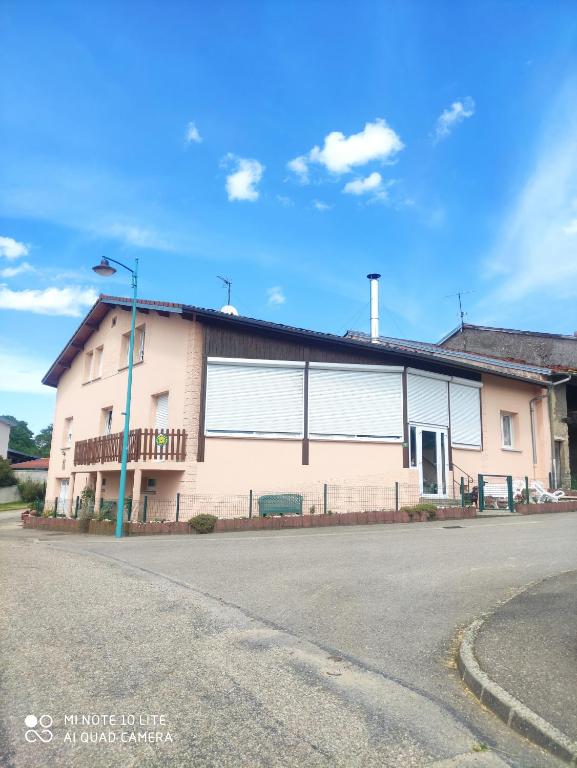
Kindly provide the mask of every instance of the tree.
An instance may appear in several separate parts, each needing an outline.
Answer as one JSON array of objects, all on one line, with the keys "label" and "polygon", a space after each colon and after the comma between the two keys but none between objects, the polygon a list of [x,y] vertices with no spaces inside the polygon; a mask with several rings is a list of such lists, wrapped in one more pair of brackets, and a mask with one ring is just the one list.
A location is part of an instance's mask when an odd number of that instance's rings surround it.
[{"label": "tree", "polygon": [[29,428],[27,422],[19,420],[9,415],[5,415],[1,417],[12,421],[13,425],[10,432],[9,449],[23,453],[32,455],[36,455],[36,447],[33,433]]},{"label": "tree", "polygon": [[39,432],[36,436],[34,440],[36,448],[36,453],[41,457],[48,457],[50,456],[53,428],[52,423]]},{"label": "tree", "polygon": [[16,484],[16,478],[11,469],[9,462],[5,458],[0,457],[0,487],[6,487],[11,486]]}]

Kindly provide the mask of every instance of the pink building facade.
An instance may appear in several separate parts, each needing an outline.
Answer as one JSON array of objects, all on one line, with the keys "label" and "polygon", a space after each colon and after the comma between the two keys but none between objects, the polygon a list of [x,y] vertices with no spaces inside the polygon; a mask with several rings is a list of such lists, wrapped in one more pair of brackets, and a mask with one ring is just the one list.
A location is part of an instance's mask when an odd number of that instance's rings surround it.
[{"label": "pink building facade", "polygon": [[[180,496],[284,492],[298,492],[323,485],[393,487],[397,482],[416,488],[423,499],[440,500],[453,496],[462,476],[472,481],[481,473],[547,480],[551,466],[551,434],[547,402],[551,371],[452,351],[432,345],[385,339],[373,344],[359,333],[343,337],[322,334],[178,304],[140,301],[137,319],[127,492],[136,508],[145,497],[170,500]],[[77,499],[87,485],[95,491],[96,503],[117,498],[120,469],[120,434],[123,427],[130,317],[129,299],[101,296],[43,379],[57,390],[47,498],[71,515]]]}]

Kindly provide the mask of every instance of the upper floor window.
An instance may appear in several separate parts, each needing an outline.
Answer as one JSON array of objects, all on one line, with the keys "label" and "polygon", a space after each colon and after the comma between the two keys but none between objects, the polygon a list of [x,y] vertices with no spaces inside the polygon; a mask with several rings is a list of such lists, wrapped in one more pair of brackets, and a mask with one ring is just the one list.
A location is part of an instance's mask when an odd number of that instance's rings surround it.
[{"label": "upper floor window", "polygon": [[91,376],[92,380],[100,378],[102,374],[102,367],[103,345],[94,350],[93,359],[92,372]]},{"label": "upper floor window", "polygon": [[[142,325],[135,328],[135,333],[133,355],[133,363],[144,361],[145,335],[145,326]],[[129,362],[130,332],[129,332],[122,335],[121,354],[120,367],[127,367]]]},{"label": "upper floor window", "polygon": [[85,353],[84,360],[84,371],[83,378],[85,382],[91,381],[92,372],[93,358],[94,354],[92,350]]},{"label": "upper floor window", "polygon": [[502,446],[504,448],[515,448],[515,430],[516,414],[503,412],[501,414],[501,424]]},{"label": "upper floor window", "polygon": [[72,444],[73,434],[72,429],[73,421],[72,417],[65,419],[65,422],[63,434],[63,446],[66,448],[70,448]]},{"label": "upper floor window", "polygon": [[113,408],[106,408],[102,410],[102,434],[106,435],[110,435],[112,432],[112,428]]}]

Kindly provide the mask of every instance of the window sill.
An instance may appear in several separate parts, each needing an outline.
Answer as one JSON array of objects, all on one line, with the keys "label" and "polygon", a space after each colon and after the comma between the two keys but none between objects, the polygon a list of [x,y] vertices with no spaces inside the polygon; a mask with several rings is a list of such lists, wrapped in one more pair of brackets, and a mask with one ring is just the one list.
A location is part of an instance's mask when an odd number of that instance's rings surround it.
[{"label": "window sill", "polygon": [[100,376],[97,377],[83,382],[82,385],[82,386],[86,386],[101,380],[102,377]]},{"label": "window sill", "polygon": [[523,453],[522,449],[517,449],[513,447],[501,446],[501,450],[512,453]]},{"label": "window sill", "polygon": [[[125,370],[128,370],[129,365],[126,365],[118,368],[118,372],[121,372]],[[139,365],[143,364],[144,360],[138,360],[140,361],[133,362],[133,368]]]},{"label": "window sill", "polygon": [[481,452],[483,450],[481,446],[470,446],[461,444],[451,443],[451,446],[453,450],[461,450]]}]

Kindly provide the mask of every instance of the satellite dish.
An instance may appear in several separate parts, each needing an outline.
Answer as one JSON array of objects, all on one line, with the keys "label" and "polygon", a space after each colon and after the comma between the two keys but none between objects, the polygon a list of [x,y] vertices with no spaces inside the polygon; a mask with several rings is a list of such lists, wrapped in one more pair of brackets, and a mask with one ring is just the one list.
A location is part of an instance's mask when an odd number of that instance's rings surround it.
[{"label": "satellite dish", "polygon": [[233,306],[229,304],[227,304],[222,307],[220,311],[223,313],[236,316],[239,316],[239,313],[237,309]]}]

